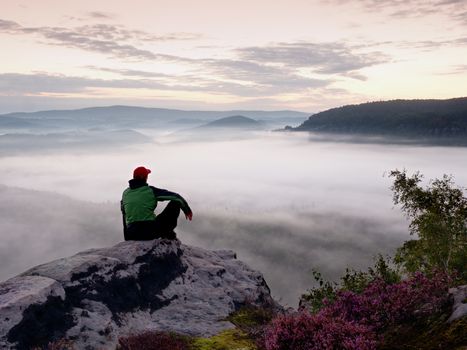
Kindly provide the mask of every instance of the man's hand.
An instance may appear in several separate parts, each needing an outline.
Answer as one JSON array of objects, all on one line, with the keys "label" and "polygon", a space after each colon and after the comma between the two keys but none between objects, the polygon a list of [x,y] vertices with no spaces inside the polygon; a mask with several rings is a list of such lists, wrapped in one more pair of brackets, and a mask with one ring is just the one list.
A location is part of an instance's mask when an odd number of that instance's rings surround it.
[{"label": "man's hand", "polygon": [[194,214],[190,211],[189,213],[185,214],[187,220],[192,221],[193,215]]}]

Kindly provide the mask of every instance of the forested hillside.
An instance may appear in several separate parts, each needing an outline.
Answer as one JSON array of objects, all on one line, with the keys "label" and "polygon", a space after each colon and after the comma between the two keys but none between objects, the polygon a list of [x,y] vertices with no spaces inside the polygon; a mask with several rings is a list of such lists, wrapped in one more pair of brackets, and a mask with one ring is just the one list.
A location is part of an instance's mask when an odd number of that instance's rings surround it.
[{"label": "forested hillside", "polygon": [[467,138],[467,97],[444,100],[397,100],[365,103],[357,105],[349,105],[324,111],[311,116],[306,121],[296,128],[288,128],[286,130],[372,135],[379,135],[416,138],[451,138],[458,139]]}]

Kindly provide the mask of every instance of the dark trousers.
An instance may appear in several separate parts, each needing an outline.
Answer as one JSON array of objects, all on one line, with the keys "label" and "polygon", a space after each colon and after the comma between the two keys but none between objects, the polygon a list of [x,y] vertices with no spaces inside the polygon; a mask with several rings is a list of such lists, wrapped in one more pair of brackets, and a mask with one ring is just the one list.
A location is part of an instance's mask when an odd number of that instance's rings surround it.
[{"label": "dark trousers", "polygon": [[142,221],[130,223],[124,230],[124,237],[126,241],[131,240],[152,240],[157,238],[176,239],[176,233],[173,231],[177,225],[177,221],[181,210],[180,203],[175,201],[170,201],[162,212],[158,215],[155,220],[149,221]]}]

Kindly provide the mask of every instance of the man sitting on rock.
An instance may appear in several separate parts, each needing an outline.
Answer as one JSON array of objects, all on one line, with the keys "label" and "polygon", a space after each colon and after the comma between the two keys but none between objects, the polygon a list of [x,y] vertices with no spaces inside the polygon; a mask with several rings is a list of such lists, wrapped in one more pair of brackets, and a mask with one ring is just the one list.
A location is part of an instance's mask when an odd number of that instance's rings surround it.
[{"label": "man sitting on rock", "polygon": [[[123,215],[124,233],[125,240],[150,240],[158,238],[176,239],[175,229],[180,211],[183,211],[187,220],[192,220],[193,214],[188,204],[183,197],[176,193],[154,187],[147,184],[147,177],[152,171],[142,166],[135,169],[133,173],[133,179],[129,180],[129,186],[123,193],[121,203],[121,210]],[[170,201],[163,211],[157,215],[154,212],[159,201]]]}]

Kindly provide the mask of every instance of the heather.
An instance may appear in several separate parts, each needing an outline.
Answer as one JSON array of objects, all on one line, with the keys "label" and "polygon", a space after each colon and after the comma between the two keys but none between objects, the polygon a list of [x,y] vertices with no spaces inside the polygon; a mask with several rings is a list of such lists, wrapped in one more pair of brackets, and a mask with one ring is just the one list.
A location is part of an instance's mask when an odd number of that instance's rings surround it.
[{"label": "heather", "polygon": [[264,347],[268,350],[308,350],[331,349],[341,348],[346,349],[375,349],[375,343],[374,335],[368,328],[357,323],[348,321],[341,317],[328,317],[322,314],[313,315],[306,311],[297,314],[280,316],[273,320],[273,321],[266,331],[264,337]]},{"label": "heather", "polygon": [[363,292],[368,286],[371,283],[378,280],[390,284],[401,281],[401,272],[395,265],[394,267],[389,258],[385,258],[381,255],[378,255],[373,267],[369,267],[367,271],[360,271],[348,268],[346,269],[345,273],[341,278],[339,282],[326,281],[319,271],[313,270],[312,273],[317,286],[311,289],[305,294],[302,295],[300,302],[300,309],[304,307],[315,313],[323,307],[336,299],[338,292],[343,291],[349,291],[357,293]]},{"label": "heather", "polygon": [[291,349],[295,350],[332,349],[338,348],[345,349],[375,349],[384,342],[384,333],[392,328],[407,324],[422,322],[428,317],[440,313],[449,305],[448,290],[450,279],[445,273],[439,272],[429,276],[418,272],[409,278],[397,283],[389,283],[381,278],[376,279],[368,284],[366,288],[360,293],[343,289],[337,291],[333,301],[327,299],[323,301],[324,305],[320,310],[314,313],[307,309],[293,315],[282,315],[275,319],[267,329],[264,336],[264,345],[267,350],[280,350]]}]

